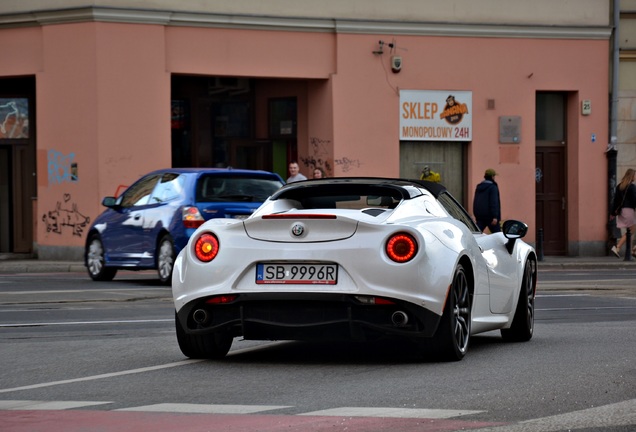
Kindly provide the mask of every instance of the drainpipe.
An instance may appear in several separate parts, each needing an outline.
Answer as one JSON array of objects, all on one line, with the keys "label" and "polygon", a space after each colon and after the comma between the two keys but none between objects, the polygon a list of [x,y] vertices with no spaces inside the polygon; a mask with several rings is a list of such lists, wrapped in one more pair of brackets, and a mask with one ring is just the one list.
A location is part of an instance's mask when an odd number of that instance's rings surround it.
[{"label": "drainpipe", "polygon": [[[619,61],[619,33],[620,11],[620,0],[613,0],[613,24],[612,49],[612,66],[611,89],[610,120],[609,131],[610,129],[610,140],[606,152],[608,167],[608,192],[607,215],[612,211],[612,203],[617,182],[617,127],[618,93]],[[615,244],[616,239],[621,236],[616,227],[615,219],[608,222],[608,233],[612,245]]]}]

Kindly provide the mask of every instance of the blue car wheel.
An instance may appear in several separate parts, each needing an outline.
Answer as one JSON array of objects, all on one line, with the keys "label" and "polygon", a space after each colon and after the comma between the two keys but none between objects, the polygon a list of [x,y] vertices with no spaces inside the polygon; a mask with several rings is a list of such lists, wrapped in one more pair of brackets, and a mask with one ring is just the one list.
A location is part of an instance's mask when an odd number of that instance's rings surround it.
[{"label": "blue car wheel", "polygon": [[172,238],[168,233],[161,238],[159,243],[157,255],[157,269],[159,278],[162,284],[169,285],[171,282],[175,258],[174,244]]},{"label": "blue car wheel", "polygon": [[99,235],[94,233],[88,240],[86,248],[86,264],[89,276],[95,281],[111,281],[115,276],[117,272],[117,269],[108,267],[105,266],[105,254],[103,244]]}]

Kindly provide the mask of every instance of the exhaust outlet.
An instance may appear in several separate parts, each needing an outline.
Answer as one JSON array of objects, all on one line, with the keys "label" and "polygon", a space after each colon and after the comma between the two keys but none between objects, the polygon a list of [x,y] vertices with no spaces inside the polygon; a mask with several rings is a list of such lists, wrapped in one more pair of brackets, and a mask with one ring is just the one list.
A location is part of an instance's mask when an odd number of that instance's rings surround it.
[{"label": "exhaust outlet", "polygon": [[409,321],[408,316],[405,312],[401,311],[397,311],[392,314],[391,319],[392,322],[395,327],[403,327],[407,325],[408,321]]},{"label": "exhaust outlet", "polygon": [[193,316],[194,321],[198,324],[202,325],[207,323],[209,317],[207,312],[203,309],[198,309],[194,311]]}]

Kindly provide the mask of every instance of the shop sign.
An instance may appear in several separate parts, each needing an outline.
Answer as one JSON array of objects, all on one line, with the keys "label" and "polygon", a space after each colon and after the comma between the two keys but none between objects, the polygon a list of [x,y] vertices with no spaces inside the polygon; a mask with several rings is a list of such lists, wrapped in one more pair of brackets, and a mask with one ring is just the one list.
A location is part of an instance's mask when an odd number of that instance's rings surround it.
[{"label": "shop sign", "polygon": [[472,91],[439,91],[417,90],[400,90],[400,140],[411,141],[472,141]]}]

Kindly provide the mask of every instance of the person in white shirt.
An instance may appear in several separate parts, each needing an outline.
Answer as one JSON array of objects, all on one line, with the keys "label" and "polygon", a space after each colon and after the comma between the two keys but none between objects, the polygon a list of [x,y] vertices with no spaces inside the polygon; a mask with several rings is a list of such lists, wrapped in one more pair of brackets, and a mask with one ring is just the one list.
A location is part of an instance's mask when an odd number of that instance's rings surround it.
[{"label": "person in white shirt", "polygon": [[299,166],[297,162],[296,161],[292,161],[289,165],[289,172],[290,176],[288,177],[287,182],[288,183],[305,180],[307,180],[307,179],[299,170]]}]

